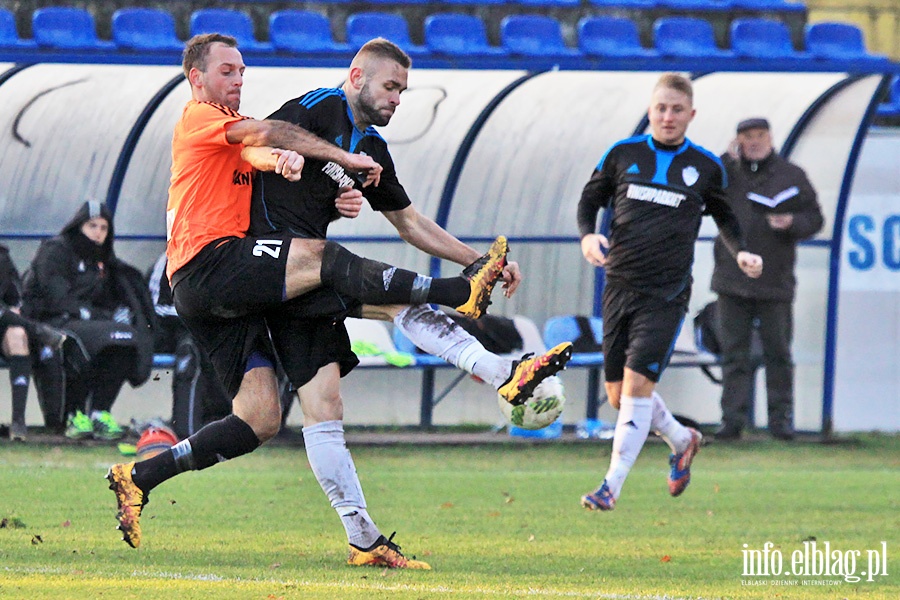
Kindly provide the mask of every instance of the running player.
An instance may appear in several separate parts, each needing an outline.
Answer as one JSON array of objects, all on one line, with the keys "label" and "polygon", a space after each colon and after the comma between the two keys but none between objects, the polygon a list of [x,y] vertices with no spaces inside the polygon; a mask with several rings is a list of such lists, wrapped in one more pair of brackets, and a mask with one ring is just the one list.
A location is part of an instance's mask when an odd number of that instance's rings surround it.
[{"label": "running player", "polygon": [[[669,360],[688,305],[692,284],[691,268],[702,215],[711,214],[719,228],[721,238],[745,275],[756,278],[762,274],[762,258],[745,250],[737,220],[727,204],[724,189],[727,184],[724,169],[718,157],[684,137],[694,115],[692,83],[682,75],[664,74],[653,89],[648,115],[652,134],[619,141],[604,155],[583,191],[577,213],[583,255],[590,264],[606,268],[606,285],[603,298],[603,343],[606,390],[611,405],[619,410],[609,470],[600,488],[582,497],[582,506],[592,510],[613,510],[623,484],[651,429],[657,432],[672,449],[668,485],[671,496],[679,496],[690,482],[690,466],[703,438],[697,430],[680,425],[654,388]],[[609,239],[595,232],[600,208],[612,211]]]},{"label": "running player", "polygon": [[[173,135],[173,164],[167,211],[168,267],[176,308],[192,335],[209,356],[232,401],[233,415],[209,424],[173,448],[143,462],[113,465],[107,476],[117,497],[119,526],[128,545],[138,547],[141,540],[140,515],[152,488],[183,471],[205,469],[221,461],[248,453],[279,432],[281,411],[274,369],[274,355],[262,311],[326,284],[373,304],[386,303],[432,302],[455,306],[476,317],[484,311],[505,263],[506,246],[503,238],[463,276],[436,280],[391,267],[386,278],[386,265],[357,257],[332,241],[300,239],[289,235],[247,238],[253,169],[271,170],[288,179],[299,180],[305,157],[331,161],[354,173],[364,173],[367,183],[377,184],[382,169],[371,157],[349,153],[294,125],[277,121],[258,121],[239,114],[244,64],[233,37],[206,33],[187,41],[182,65],[193,92]],[[275,148],[260,153],[259,145]]]}]

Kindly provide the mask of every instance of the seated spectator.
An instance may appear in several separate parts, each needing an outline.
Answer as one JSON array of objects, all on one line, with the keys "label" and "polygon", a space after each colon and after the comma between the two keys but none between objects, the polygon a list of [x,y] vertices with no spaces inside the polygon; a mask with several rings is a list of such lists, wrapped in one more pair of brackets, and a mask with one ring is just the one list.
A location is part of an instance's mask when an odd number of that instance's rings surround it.
[{"label": "seated spectator", "polygon": [[0,245],[0,339],[2,343],[0,350],[8,365],[11,385],[12,415],[8,438],[13,441],[26,441],[27,435],[25,416],[28,392],[32,368],[32,361],[29,350],[29,337],[39,344],[49,346],[51,350],[59,348],[65,339],[65,334],[59,331],[41,324],[30,321],[20,315],[21,291],[21,280],[19,274],[10,257],[7,247]]},{"label": "seated spectator", "polygon": [[225,417],[231,413],[231,402],[214,373],[212,365],[193,339],[176,312],[166,270],[167,259],[164,252],[156,262],[148,278],[149,288],[157,318],[157,325],[154,343],[155,353],[175,354],[175,364],[172,380],[172,428],[180,439],[185,439],[197,431],[205,424]]},{"label": "seated spectator", "polygon": [[74,439],[93,438],[111,440],[122,438],[125,432],[110,414],[110,410],[125,380],[135,387],[145,382],[149,376],[153,357],[152,336],[155,319],[149,294],[140,271],[116,258],[113,250],[114,234],[112,215],[104,203],[90,201],[84,203],[56,237],[43,241],[24,280],[24,308],[27,316],[57,327],[64,327],[69,335],[78,340],[88,358],[88,364],[77,373],[66,368],[63,404],[67,418],[65,435]]}]

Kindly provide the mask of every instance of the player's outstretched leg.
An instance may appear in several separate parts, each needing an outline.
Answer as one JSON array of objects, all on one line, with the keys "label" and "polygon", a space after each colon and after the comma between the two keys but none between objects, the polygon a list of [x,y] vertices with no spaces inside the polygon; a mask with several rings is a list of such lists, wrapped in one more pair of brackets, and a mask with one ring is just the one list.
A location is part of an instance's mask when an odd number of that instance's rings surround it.
[{"label": "player's outstretched leg", "polygon": [[507,240],[504,236],[498,236],[492,244],[488,252],[464,269],[462,276],[470,283],[470,295],[466,302],[454,308],[459,312],[468,317],[477,319],[486,313],[494,287],[499,280],[507,263],[506,257],[509,251]]},{"label": "player's outstretched leg", "polygon": [[143,507],[147,504],[149,495],[145,493],[133,483],[132,470],[135,463],[131,463],[113,465],[109,470],[105,478],[110,482],[109,489],[113,490],[116,496],[118,507],[117,517],[119,524],[117,528],[123,532],[123,541],[133,548],[139,548],[141,541],[141,535],[140,518]]},{"label": "player's outstretched leg", "polygon": [[683,452],[671,454],[669,460],[671,469],[668,478],[668,485],[671,496],[676,497],[680,495],[687,487],[690,483],[691,475],[690,467],[694,458],[699,451],[702,438],[702,434],[694,428],[687,428],[691,434],[691,438],[687,447]]},{"label": "player's outstretched leg", "polygon": [[382,536],[370,547],[365,549],[359,548],[351,544],[347,564],[355,566],[373,566],[380,567],[431,570],[429,563],[413,559],[408,559],[402,554],[400,546],[392,541],[395,533],[392,533],[389,539]]},{"label": "player's outstretched leg", "polygon": [[509,379],[497,390],[511,405],[522,405],[533,393],[538,384],[548,377],[554,375],[563,369],[572,356],[572,342],[563,342],[541,355],[535,357],[527,354],[519,361],[514,361],[512,372]]},{"label": "player's outstretched leg", "polygon": [[453,307],[466,316],[477,318],[484,314],[490,302],[490,296],[506,265],[507,244],[505,238],[500,235],[495,241],[488,252],[470,265],[458,276],[439,278],[428,277],[380,262],[358,256],[333,241],[327,241],[323,249],[320,277],[322,283],[367,305],[398,305],[439,304]]}]

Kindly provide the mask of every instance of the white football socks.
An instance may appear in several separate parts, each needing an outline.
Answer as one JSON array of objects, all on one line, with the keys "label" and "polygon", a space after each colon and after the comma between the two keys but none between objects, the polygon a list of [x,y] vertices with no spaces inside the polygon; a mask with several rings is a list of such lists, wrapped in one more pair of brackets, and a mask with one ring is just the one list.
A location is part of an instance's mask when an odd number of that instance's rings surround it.
[{"label": "white football socks", "polygon": [[488,352],[479,341],[443,313],[433,309],[428,305],[409,306],[395,317],[394,324],[419,348],[428,353],[439,357],[461,369],[480,378],[497,389],[510,378],[512,371],[512,361]]},{"label": "white football socks", "polygon": [[352,458],[345,444],[344,433],[341,421],[327,421],[303,428],[304,442],[309,463],[317,480],[341,518],[341,522],[346,531],[349,543],[364,549],[372,546],[381,534],[366,510],[366,503]]},{"label": "white football socks", "polygon": [[659,394],[654,390],[652,397],[652,415],[651,428],[667,443],[674,454],[677,454],[685,451],[690,443],[691,439],[691,433],[689,429],[679,423],[668,409],[665,403]]},{"label": "white football socks", "polygon": [[650,431],[653,403],[651,398],[636,398],[628,396],[622,396],[613,441],[612,452],[609,469],[606,475],[606,483],[613,497],[618,498],[627,475],[635,462]]}]

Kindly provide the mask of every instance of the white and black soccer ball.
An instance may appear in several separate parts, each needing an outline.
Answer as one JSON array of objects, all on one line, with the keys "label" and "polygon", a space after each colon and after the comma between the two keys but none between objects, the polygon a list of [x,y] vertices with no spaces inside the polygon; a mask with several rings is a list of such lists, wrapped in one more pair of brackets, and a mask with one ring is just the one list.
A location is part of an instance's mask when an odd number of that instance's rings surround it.
[{"label": "white and black soccer ball", "polygon": [[501,411],[509,423],[522,429],[535,430],[544,428],[556,421],[562,412],[566,401],[562,382],[558,376],[550,376],[543,380],[535,389],[532,395],[521,405],[513,406],[502,396],[498,395],[498,403]]}]

